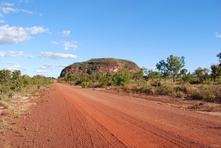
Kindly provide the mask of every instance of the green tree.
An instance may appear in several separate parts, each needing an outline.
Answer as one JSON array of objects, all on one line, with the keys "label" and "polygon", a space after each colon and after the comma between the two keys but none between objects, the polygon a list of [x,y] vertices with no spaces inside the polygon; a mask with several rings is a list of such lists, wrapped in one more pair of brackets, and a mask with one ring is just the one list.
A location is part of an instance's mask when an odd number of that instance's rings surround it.
[{"label": "green tree", "polygon": [[0,84],[6,85],[4,84],[10,84],[11,76],[11,71],[9,70],[0,70]]},{"label": "green tree", "polygon": [[110,86],[112,83],[112,75],[109,73],[100,73],[100,76],[98,78],[98,82],[99,82],[101,87],[106,86]]},{"label": "green tree", "polygon": [[16,81],[17,80],[21,77],[21,71],[20,70],[16,70],[12,72],[12,80]]},{"label": "green tree", "polygon": [[0,70],[0,95],[2,93],[3,94],[8,93],[10,89],[11,85],[11,71],[9,70]]},{"label": "green tree", "polygon": [[20,70],[16,70],[12,72],[12,79],[11,77],[12,81],[12,85],[11,88],[14,92],[15,91],[19,90],[19,88],[21,85],[21,71]]},{"label": "green tree", "polygon": [[191,77],[190,72],[188,74],[188,70],[184,68],[184,69],[181,70],[179,74],[179,75],[181,78],[183,82],[190,82],[191,81]]},{"label": "green tree", "polygon": [[117,73],[113,75],[112,79],[114,84],[119,86],[123,86],[128,83],[131,78],[131,74],[129,70],[125,68],[121,68],[123,69],[120,69]]},{"label": "green tree", "polygon": [[180,57],[171,55],[167,58],[166,63],[164,60],[158,61],[160,62],[156,64],[156,68],[160,71],[161,71],[164,77],[171,76],[173,80],[174,83],[176,79],[176,77],[179,73],[179,72],[185,65],[185,60],[184,56]]},{"label": "green tree", "polygon": [[69,83],[75,83],[77,79],[77,76],[75,74],[69,73],[67,77],[66,76],[66,81]]},{"label": "green tree", "polygon": [[183,68],[180,72],[180,76],[183,76],[187,75],[188,70],[184,68],[184,70]]},{"label": "green tree", "polygon": [[221,66],[221,53],[217,54],[217,56],[219,60],[220,64],[218,65]]},{"label": "green tree", "polygon": [[143,77],[143,69],[141,69],[137,72],[132,74],[134,75],[132,76],[134,80],[138,80],[138,81],[142,79]]},{"label": "green tree", "polygon": [[194,71],[194,73],[201,83],[203,83],[209,76],[208,72],[209,74],[209,70],[206,68],[202,68],[200,67],[198,68]]},{"label": "green tree", "polygon": [[211,77],[215,83],[216,81],[216,80],[220,75],[221,77],[221,66],[217,65],[211,65]]},{"label": "green tree", "polygon": [[152,79],[150,80],[158,79],[162,76],[161,72],[153,71],[152,70],[150,71],[149,72],[147,76],[148,80],[149,80]]},{"label": "green tree", "polygon": [[219,58],[220,61],[221,59],[221,53],[220,53],[218,55],[217,53],[217,57]]}]

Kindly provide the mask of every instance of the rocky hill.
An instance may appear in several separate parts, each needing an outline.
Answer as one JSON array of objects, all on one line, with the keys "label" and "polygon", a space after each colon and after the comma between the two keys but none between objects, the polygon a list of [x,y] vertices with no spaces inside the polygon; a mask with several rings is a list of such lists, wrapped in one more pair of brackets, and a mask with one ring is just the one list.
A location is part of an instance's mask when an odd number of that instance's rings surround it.
[{"label": "rocky hill", "polygon": [[96,59],[92,59],[88,61],[82,62],[77,62],[64,68],[61,72],[60,77],[66,77],[71,73],[78,75],[85,73],[92,74],[97,72],[110,73],[115,73],[119,71],[120,69],[125,68],[129,69],[132,72],[137,72],[141,69],[135,63],[127,60],[118,59],[110,58],[98,58]]}]

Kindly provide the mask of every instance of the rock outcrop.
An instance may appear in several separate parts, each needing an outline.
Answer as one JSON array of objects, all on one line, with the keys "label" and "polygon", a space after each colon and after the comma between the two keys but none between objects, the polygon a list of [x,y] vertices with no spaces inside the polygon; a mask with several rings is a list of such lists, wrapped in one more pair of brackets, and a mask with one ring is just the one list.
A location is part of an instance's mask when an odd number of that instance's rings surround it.
[{"label": "rock outcrop", "polygon": [[118,59],[110,58],[98,58],[96,59],[92,59],[88,61],[82,62],[73,63],[73,64],[66,67],[61,71],[60,77],[66,77],[71,73],[76,74],[74,75],[79,75],[83,73],[86,73],[91,74],[99,72],[104,73],[115,73],[119,71],[120,69],[125,68],[129,69],[132,72],[137,72],[141,69],[135,63],[127,60]]}]

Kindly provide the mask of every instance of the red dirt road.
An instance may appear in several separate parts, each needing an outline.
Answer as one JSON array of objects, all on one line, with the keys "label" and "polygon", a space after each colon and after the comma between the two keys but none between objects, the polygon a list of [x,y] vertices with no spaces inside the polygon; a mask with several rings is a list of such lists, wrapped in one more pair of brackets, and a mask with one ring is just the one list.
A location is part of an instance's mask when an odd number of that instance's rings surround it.
[{"label": "red dirt road", "polygon": [[81,148],[83,147],[88,148],[93,147],[97,148],[104,147],[138,147],[142,148],[157,147],[171,148],[174,147],[221,147],[221,117],[217,117],[172,107],[165,104],[161,104],[138,98],[117,95],[89,89],[83,89],[63,84],[55,83],[49,90],[44,93],[38,103],[30,109],[30,115],[23,119],[19,119],[18,129],[20,129],[17,135],[12,137],[7,137],[7,146],[11,147],[50,148]]}]

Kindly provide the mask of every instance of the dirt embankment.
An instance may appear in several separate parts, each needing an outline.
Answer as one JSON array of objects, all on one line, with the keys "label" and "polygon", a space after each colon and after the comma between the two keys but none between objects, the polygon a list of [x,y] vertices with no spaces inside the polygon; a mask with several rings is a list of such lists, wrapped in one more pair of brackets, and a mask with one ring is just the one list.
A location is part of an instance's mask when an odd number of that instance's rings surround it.
[{"label": "dirt embankment", "polygon": [[7,147],[71,147],[120,147],[180,147],[221,147],[221,117],[218,117],[172,107],[163,103],[160,104],[152,101],[126,96],[122,96],[89,89],[83,89],[63,84],[55,83],[50,89],[43,94],[40,98],[36,100],[37,105],[33,105],[28,112],[30,114],[19,117],[15,126],[16,130],[10,130],[0,136],[0,146]]}]

